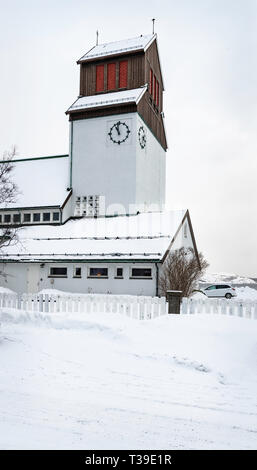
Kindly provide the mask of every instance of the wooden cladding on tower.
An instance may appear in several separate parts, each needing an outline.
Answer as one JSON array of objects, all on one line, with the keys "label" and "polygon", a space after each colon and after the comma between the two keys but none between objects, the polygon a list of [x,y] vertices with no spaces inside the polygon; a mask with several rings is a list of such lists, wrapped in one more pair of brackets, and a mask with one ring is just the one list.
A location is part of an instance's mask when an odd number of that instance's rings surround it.
[{"label": "wooden cladding on tower", "polygon": [[100,92],[104,91],[104,65],[97,65],[96,68],[96,92]]}]

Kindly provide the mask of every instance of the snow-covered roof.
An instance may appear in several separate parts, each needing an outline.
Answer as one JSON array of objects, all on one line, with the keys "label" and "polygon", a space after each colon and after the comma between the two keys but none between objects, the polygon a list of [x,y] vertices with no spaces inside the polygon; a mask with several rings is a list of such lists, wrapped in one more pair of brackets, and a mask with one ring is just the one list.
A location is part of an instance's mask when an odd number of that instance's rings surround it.
[{"label": "snow-covered roof", "polygon": [[69,185],[69,159],[67,154],[63,156],[49,157],[44,157],[31,159],[15,160],[13,162],[14,167],[11,176],[13,181],[17,184],[19,192],[15,203],[5,205],[4,203],[0,205],[0,209],[5,209],[46,206],[58,206],[62,205],[68,195],[67,188]]},{"label": "snow-covered roof", "polygon": [[144,213],[133,216],[108,217],[95,219],[85,219],[71,220],[60,226],[38,226],[24,227],[20,232],[20,243],[3,249],[0,258],[6,260],[30,261],[59,260],[99,260],[124,259],[161,260],[171,243],[185,215],[185,211],[169,211],[156,213]]},{"label": "snow-covered roof", "polygon": [[96,59],[100,59],[104,57],[133,52],[142,50],[145,51],[150,45],[156,37],[155,33],[150,35],[142,35],[138,37],[123,40],[97,45],[92,48],[84,55],[79,59],[78,63],[83,62],[90,60]]},{"label": "snow-covered roof", "polygon": [[146,86],[135,89],[132,89],[114,92],[102,94],[88,96],[84,96],[77,99],[68,110],[67,113],[80,110],[93,108],[110,106],[131,103],[138,103],[144,94],[148,87]]}]

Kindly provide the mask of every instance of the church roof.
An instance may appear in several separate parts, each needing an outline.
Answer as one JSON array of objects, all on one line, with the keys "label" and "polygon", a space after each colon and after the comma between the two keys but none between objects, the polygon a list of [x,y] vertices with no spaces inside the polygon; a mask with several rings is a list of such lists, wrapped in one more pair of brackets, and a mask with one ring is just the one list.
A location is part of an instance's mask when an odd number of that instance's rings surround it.
[{"label": "church roof", "polygon": [[54,206],[61,206],[65,200],[68,194],[67,189],[69,185],[69,159],[67,154],[61,156],[30,158],[32,159],[13,160],[12,180],[17,184],[19,192],[15,203],[7,204],[1,203],[0,209],[7,209],[31,207]]},{"label": "church roof", "polygon": [[156,261],[161,260],[174,240],[179,229],[187,213],[186,211],[169,211],[154,213],[143,213],[132,216],[125,216],[72,220],[61,226],[36,226],[24,227],[20,234],[20,244],[7,247],[2,249],[0,259],[8,261],[36,261],[73,260],[77,261],[82,260],[131,260]]},{"label": "church roof", "polygon": [[88,96],[79,97],[72,105],[67,111],[67,113],[88,109],[103,107],[133,103],[138,104],[138,103],[146,91],[148,86],[146,86],[135,89],[132,89],[107,93]]},{"label": "church roof", "polygon": [[105,58],[105,57],[134,52],[143,51],[147,50],[156,37],[155,33],[150,35],[143,35],[133,38],[118,41],[97,45],[92,48],[84,55],[78,60],[78,63]]}]

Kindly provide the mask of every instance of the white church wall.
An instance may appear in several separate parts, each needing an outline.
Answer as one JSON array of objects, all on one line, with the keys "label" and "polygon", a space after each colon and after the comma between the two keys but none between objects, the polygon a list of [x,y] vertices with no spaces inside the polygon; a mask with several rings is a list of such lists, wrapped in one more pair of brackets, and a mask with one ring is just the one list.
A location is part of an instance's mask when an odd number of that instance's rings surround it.
[{"label": "white church wall", "polygon": [[18,293],[24,293],[29,292],[33,293],[38,291],[39,285],[39,264],[25,263],[0,263],[0,282],[2,287],[8,288]]},{"label": "white church wall", "polygon": [[[149,128],[148,128],[139,115],[137,115],[137,156],[136,177],[136,202],[139,207],[141,206],[143,210],[151,209],[151,205],[153,206],[153,210],[162,210],[165,203],[165,188],[166,180],[165,182],[166,166],[166,153]],[[142,127],[146,138],[146,144],[143,149],[140,145],[140,137],[138,133]]]},{"label": "white church wall", "polygon": [[62,223],[65,223],[70,217],[74,216],[73,208],[72,197],[69,198],[69,199],[62,210]]},{"label": "white church wall", "polygon": [[[101,293],[156,296],[156,268],[154,263],[106,263],[11,263],[1,264],[0,269],[4,274],[0,280],[2,286],[10,289],[18,293],[35,293],[43,289],[48,289],[52,288],[68,292],[81,293]],[[132,267],[139,267],[152,268],[152,278],[148,279],[130,279]],[[88,270],[90,266],[97,267],[108,267],[108,278],[88,278]],[[67,278],[49,277],[50,266],[55,267],[67,267]],[[116,272],[117,268],[123,268],[123,279],[116,279]],[[81,278],[74,277],[75,267],[81,267]]]},{"label": "white church wall", "polygon": [[[72,176],[73,198],[73,207],[75,207],[76,196],[96,195],[105,196],[107,207],[113,204],[122,204],[127,212],[130,204],[135,202],[136,168],[136,113],[125,114],[87,119],[75,121],[71,124],[72,154]],[[128,137],[123,143],[119,144],[113,142],[108,134],[113,126],[113,125],[119,121],[126,124],[130,131]],[[116,127],[112,128],[112,137],[117,140],[120,139]],[[124,132],[121,137],[126,137],[126,127],[123,125],[119,132]]]}]

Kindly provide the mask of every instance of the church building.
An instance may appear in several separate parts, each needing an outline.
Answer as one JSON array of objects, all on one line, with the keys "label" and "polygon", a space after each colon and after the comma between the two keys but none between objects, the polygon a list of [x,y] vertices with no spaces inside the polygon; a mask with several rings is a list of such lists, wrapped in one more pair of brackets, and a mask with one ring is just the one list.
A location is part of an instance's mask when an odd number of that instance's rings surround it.
[{"label": "church building", "polygon": [[13,160],[13,180],[18,185],[19,193],[15,202],[0,206],[0,227],[19,227],[19,243],[2,249],[0,253],[0,281],[2,285],[20,293],[34,293],[47,288],[54,288],[69,292],[158,295],[158,280],[161,268],[170,251],[183,246],[193,248],[198,257],[190,216],[187,210],[165,212],[166,151],[167,143],[164,123],[163,100],[164,87],[156,34],[94,46],[77,61],[80,71],[80,83],[79,96],[66,112],[69,120],[69,154]]}]

